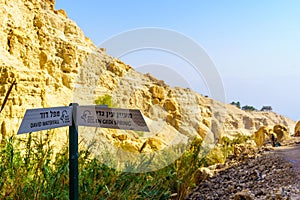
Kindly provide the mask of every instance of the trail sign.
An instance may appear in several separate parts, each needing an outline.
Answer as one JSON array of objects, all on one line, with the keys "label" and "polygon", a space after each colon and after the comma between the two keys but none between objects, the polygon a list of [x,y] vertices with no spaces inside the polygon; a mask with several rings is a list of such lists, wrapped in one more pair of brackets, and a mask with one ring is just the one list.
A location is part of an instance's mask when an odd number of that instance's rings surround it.
[{"label": "trail sign", "polygon": [[150,132],[145,121],[142,114],[141,114],[140,110],[132,109],[107,108],[100,106],[77,106],[77,117],[76,122],[78,126],[86,126],[117,129],[128,130],[134,130],[139,131]]},{"label": "trail sign", "polygon": [[72,107],[68,106],[64,107],[54,107],[50,108],[30,109],[26,110],[26,112],[19,129],[17,134],[40,131],[67,126],[71,126],[72,124]]},{"label": "trail sign", "polygon": [[147,125],[140,111],[133,109],[126,109],[108,108],[103,106],[79,106],[76,102],[65,107],[58,107],[34,109],[27,109],[18,132],[18,134],[33,132],[68,126],[69,126],[69,181],[70,179],[69,188],[69,198],[72,200],[78,200],[78,126],[86,126],[108,128],[128,130],[135,130],[149,132]]}]

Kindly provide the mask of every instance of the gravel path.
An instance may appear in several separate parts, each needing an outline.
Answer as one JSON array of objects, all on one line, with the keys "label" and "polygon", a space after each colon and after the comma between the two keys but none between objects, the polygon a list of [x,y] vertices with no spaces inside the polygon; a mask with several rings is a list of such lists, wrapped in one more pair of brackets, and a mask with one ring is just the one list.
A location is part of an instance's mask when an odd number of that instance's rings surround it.
[{"label": "gravel path", "polygon": [[220,199],[221,200],[231,199],[238,200],[259,200],[263,199],[272,200],[287,199],[296,200],[300,200],[300,175],[299,177],[300,169],[300,144],[297,145],[280,147],[273,150],[261,152],[252,158],[239,162],[231,161],[232,163],[227,167],[217,172],[215,176],[206,180],[201,183],[188,195],[187,199],[212,200]]},{"label": "gravel path", "polygon": [[300,173],[300,144],[296,144],[296,145],[288,147],[281,147],[275,150],[277,154],[281,155],[284,158],[288,161],[292,163],[296,170]]}]

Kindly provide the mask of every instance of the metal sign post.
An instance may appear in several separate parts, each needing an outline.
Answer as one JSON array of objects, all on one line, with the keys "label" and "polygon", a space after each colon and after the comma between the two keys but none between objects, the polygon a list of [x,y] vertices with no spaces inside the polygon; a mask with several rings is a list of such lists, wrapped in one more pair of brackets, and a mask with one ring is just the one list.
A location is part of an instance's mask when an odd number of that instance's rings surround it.
[{"label": "metal sign post", "polygon": [[75,122],[76,120],[76,114],[78,104],[76,103],[72,103],[69,105],[73,107],[72,116],[73,116],[72,121],[72,126],[69,126],[69,196],[70,200],[78,200],[78,194],[79,196],[78,187],[79,189],[78,180],[78,127]]},{"label": "metal sign post", "polygon": [[72,103],[66,107],[43,108],[37,109],[27,109],[17,134],[33,132],[68,126],[69,126],[69,196],[70,200],[78,200],[79,196],[78,169],[78,126],[84,126],[130,130],[149,132],[148,127],[140,111],[135,109],[130,109],[108,108],[105,106],[80,106],[76,103]]}]

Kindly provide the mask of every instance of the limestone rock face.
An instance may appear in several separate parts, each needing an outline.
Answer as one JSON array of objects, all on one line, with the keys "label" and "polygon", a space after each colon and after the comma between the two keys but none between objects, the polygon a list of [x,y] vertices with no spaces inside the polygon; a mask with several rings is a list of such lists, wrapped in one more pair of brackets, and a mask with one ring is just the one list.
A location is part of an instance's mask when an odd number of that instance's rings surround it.
[{"label": "limestone rock face", "polygon": [[276,125],[282,125],[286,127],[287,128],[287,132],[290,136],[292,134],[292,130],[294,130],[295,125],[294,121],[286,117],[285,117],[273,112],[259,111],[244,111],[232,105],[227,105],[226,113],[225,132],[226,132],[230,135],[234,130],[238,130],[239,132],[247,134],[256,132],[258,130],[262,127],[272,127]]},{"label": "limestone rock face", "polygon": [[279,142],[281,141],[289,138],[289,133],[287,127],[286,127],[283,125],[277,124],[279,125],[275,125],[273,128],[273,131],[276,135],[276,141]]},{"label": "limestone rock face", "polygon": [[165,98],[164,89],[163,87],[159,86],[152,86],[150,89],[151,94],[152,92],[152,96],[155,100],[157,98],[159,100],[163,100]]},{"label": "limestone rock face", "polygon": [[264,145],[267,139],[267,137],[268,139],[273,132],[273,129],[269,127],[265,126],[263,126],[257,130],[254,134],[254,140],[256,144],[256,145],[260,147]]},{"label": "limestone rock face", "polygon": [[247,143],[243,144],[238,144],[234,146],[234,154],[237,158],[239,160],[244,160],[254,156],[255,155],[257,150],[256,151],[255,145],[254,145],[251,143]]},{"label": "limestone rock face", "polygon": [[[0,21],[2,25],[0,29],[0,71],[1,75],[0,80],[0,103],[4,108],[1,113],[1,122],[5,120],[6,122],[2,127],[3,134],[15,134],[26,109],[31,108],[54,106],[63,105],[68,105],[73,99],[72,91],[79,67],[87,54],[95,48],[93,44],[87,41],[82,31],[78,28],[76,24],[67,18],[59,12],[54,11],[54,0],[45,0],[41,1],[31,0],[25,1],[18,0],[14,1],[0,1],[1,9]],[[15,80],[16,84],[9,93],[8,89]],[[4,102],[5,96],[9,98]]]},{"label": "limestone rock face", "polygon": [[295,127],[294,132],[294,136],[299,137],[300,137],[300,121],[298,121]]},{"label": "limestone rock face", "polygon": [[284,140],[286,140],[290,138],[290,134],[287,127],[281,124],[277,124],[272,128],[265,126],[263,126],[257,130],[254,134],[254,140],[257,146],[260,147],[264,145],[267,142],[272,140],[272,137],[274,137],[274,142],[280,142]]},{"label": "limestone rock face", "polygon": [[[89,131],[89,129],[83,129],[83,140],[92,140],[99,136],[120,148],[137,153],[141,152],[142,146],[146,144],[144,151],[156,151],[175,144],[186,143],[190,138],[199,137],[206,143],[215,143],[223,135],[234,135],[238,132],[245,134],[251,134],[261,126],[273,126],[278,123],[292,129],[295,122],[272,112],[246,112],[232,106],[221,103],[200,95],[188,89],[172,88],[148,74],[144,75],[137,72],[131,67],[121,61],[106,54],[104,48],[97,48],[75,23],[68,18],[66,11],[54,9],[54,0],[18,0],[10,1],[0,0],[1,21],[0,34],[0,104],[2,109],[0,115],[0,125],[1,135],[11,135],[16,134],[26,109],[46,107],[65,106],[72,102],[76,102],[82,105],[94,104],[98,97],[104,95],[111,95],[114,107],[140,109],[144,116],[151,131],[150,133],[142,133],[131,131],[125,132],[105,129]],[[59,141],[66,141],[65,134],[58,134]],[[52,131],[58,133],[67,131],[62,129]]]},{"label": "limestone rock face", "polygon": [[266,136],[269,132],[270,131],[266,129],[268,128],[264,126],[265,127],[262,127],[257,131],[254,133],[254,140],[257,146],[261,147],[261,145],[262,147],[266,139]]}]

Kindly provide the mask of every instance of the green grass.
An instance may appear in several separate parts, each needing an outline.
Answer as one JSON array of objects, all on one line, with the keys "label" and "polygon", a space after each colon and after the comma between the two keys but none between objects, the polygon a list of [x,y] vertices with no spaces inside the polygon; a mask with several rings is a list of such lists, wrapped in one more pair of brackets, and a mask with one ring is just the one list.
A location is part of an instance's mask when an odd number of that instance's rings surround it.
[{"label": "green grass", "polygon": [[[47,135],[43,137],[39,132],[34,134],[28,134],[26,139],[21,139],[15,136],[4,139],[0,145],[0,199],[69,199],[69,175],[68,144],[55,155],[53,153],[53,148],[50,144],[51,138]],[[200,142],[195,140],[191,147],[185,152],[183,156],[172,164],[160,170],[146,173],[128,173],[117,171],[106,166],[97,159],[93,158],[87,150],[80,151],[79,156],[79,189],[80,199],[169,199],[170,195],[177,193],[177,198],[180,199],[184,197],[192,185],[192,173],[200,166],[197,158],[200,148]]]},{"label": "green grass", "polygon": [[[79,199],[114,199],[118,200],[145,199],[170,199],[171,195],[176,197],[172,199],[183,199],[194,185],[193,173],[200,167],[207,165],[208,162],[214,162],[206,157],[198,156],[205,152],[201,146],[201,140],[194,140],[189,147],[178,160],[160,170],[144,173],[130,173],[117,171],[108,167],[92,156],[88,150],[81,150],[79,154]],[[63,148],[54,156],[50,135],[43,135],[39,133],[33,133],[21,138],[17,136],[8,137],[3,140],[0,145],[0,199],[69,199],[69,167],[68,144],[65,144]],[[234,143],[243,141],[243,139],[231,141],[224,138],[223,147],[231,148]],[[127,167],[134,169],[135,165],[129,163]]]}]

